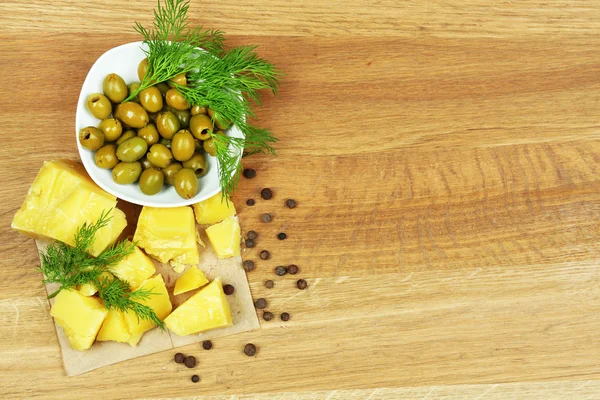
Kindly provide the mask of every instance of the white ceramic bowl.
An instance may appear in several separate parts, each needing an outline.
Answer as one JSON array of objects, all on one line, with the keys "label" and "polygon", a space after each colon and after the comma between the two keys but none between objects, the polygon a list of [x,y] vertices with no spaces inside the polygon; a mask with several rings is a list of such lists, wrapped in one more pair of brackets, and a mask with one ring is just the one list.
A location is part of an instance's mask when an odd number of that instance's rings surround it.
[{"label": "white ceramic bowl", "polygon": [[[102,82],[105,76],[112,72],[121,76],[127,84],[138,80],[137,69],[139,63],[145,56],[142,47],[142,42],[133,42],[113,48],[108,51],[98,58],[91,68],[83,84],[78,101],[76,115],[76,140],[81,160],[90,177],[102,188],[113,195],[129,202],[145,206],[162,207],[175,207],[193,204],[206,199],[220,192],[220,183],[218,175],[218,167],[216,158],[206,155],[209,172],[199,180],[199,192],[192,199],[183,199],[176,192],[174,187],[165,185],[161,191],[155,195],[151,196],[142,193],[137,184],[120,185],[113,181],[111,170],[101,169],[95,165],[94,153],[82,147],[78,139],[78,132],[83,128],[89,126],[98,126],[100,121],[90,114],[85,105],[87,97],[93,93],[102,93]],[[243,133],[234,126],[226,131],[226,135],[243,138]]]}]

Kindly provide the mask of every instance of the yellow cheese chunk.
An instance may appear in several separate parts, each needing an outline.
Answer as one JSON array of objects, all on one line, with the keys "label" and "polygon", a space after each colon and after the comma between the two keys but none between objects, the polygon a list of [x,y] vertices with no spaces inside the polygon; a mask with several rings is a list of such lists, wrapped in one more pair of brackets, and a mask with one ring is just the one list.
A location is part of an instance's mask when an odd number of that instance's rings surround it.
[{"label": "yellow cheese chunk", "polygon": [[170,263],[178,273],[185,269],[186,264],[197,265],[199,261],[199,254],[196,239],[197,234],[195,225],[193,212],[190,207],[163,208],[143,207],[133,240],[150,255],[163,263]]},{"label": "yellow cheese chunk", "polygon": [[[164,320],[170,313],[172,309],[172,305],[162,276],[159,274],[142,283],[139,289],[145,289],[154,293],[146,299],[139,301],[139,303],[147,305],[154,310],[159,319]],[[155,327],[155,325],[151,320],[139,319],[135,313],[131,311],[126,311],[125,317],[131,336],[130,345],[136,345],[143,333]]]},{"label": "yellow cheese chunk", "polygon": [[72,348],[78,350],[87,350],[92,346],[97,335],[108,312],[104,307],[100,299],[93,297],[87,297],[75,290],[64,289],[59,292],[51,309],[51,314],[55,319],[58,325],[62,327],[69,341]]},{"label": "yellow cheese chunk", "polygon": [[110,271],[119,278],[129,283],[130,288],[133,290],[137,289],[142,283],[156,272],[156,269],[150,258],[145,255],[136,245],[133,253],[124,258],[117,264],[109,267]]},{"label": "yellow cheese chunk", "polygon": [[198,288],[205,285],[209,282],[201,270],[195,266],[191,266],[184,274],[177,279],[174,290],[173,294],[176,295],[190,291]]},{"label": "yellow cheese chunk", "polygon": [[229,304],[222,288],[221,280],[218,278],[199,291],[183,303],[164,320],[167,327],[176,334],[182,336],[205,331],[212,329],[231,326],[232,320]]},{"label": "yellow cheese chunk", "polygon": [[[92,283],[84,283],[86,284],[79,285],[78,288],[79,292],[85,296],[92,296],[98,292],[98,288]],[[114,279],[114,277],[111,273],[107,272],[103,272],[100,276],[101,279],[110,279],[110,280]]]},{"label": "yellow cheese chunk", "polygon": [[201,202],[194,204],[193,207],[195,213],[197,224],[214,224],[223,221],[225,218],[236,215],[236,210],[231,200],[229,203],[223,198],[222,193],[219,193],[214,196]]},{"label": "yellow cheese chunk", "polygon": [[114,309],[109,311],[99,332],[97,338],[98,341],[114,341],[124,343],[130,342],[131,335],[124,313]]},{"label": "yellow cheese chunk", "polygon": [[219,259],[220,258],[227,258],[240,255],[240,248],[241,236],[239,223],[237,217],[232,216],[225,219],[219,223],[211,226],[206,229],[206,233]]},{"label": "yellow cheese chunk", "polygon": [[59,240],[70,245],[74,245],[74,236],[78,228],[85,223],[93,223],[97,221],[103,211],[113,209],[109,215],[113,218],[109,224],[97,232],[91,253],[96,256],[116,240],[127,224],[124,213],[116,208],[116,198],[98,187],[89,177],[81,164],[68,160],[46,161],[31,186],[23,204],[13,219],[11,227],[29,236],[34,238]]}]

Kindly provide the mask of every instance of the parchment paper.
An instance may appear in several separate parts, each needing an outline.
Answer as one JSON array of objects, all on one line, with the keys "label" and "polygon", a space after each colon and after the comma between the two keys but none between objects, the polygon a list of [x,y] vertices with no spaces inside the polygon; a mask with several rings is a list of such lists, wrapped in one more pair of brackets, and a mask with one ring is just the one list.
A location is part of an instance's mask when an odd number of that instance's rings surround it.
[{"label": "parchment paper", "polygon": [[[109,342],[95,342],[88,351],[80,351],[71,349],[67,338],[62,329],[55,322],[55,327],[61,348],[65,372],[69,376],[79,375],[95,369],[127,360],[175,348],[213,338],[254,330],[260,327],[245,273],[242,266],[242,260],[240,256],[227,259],[218,259],[204,232],[204,227],[197,226],[200,236],[206,247],[199,246],[200,256],[199,267],[210,280],[221,277],[223,284],[232,284],[236,290],[233,295],[227,296],[231,310],[233,322],[231,327],[212,330],[199,335],[179,336],[167,330],[163,332],[159,328],[155,328],[145,333],[137,347],[132,347],[125,343]],[[177,278],[181,275],[174,272],[171,267],[153,260],[157,268],[157,272],[162,274],[170,294]],[[197,291],[190,292],[171,297],[174,309]],[[39,253],[43,252],[48,243],[37,239],[36,243]],[[56,283],[46,286],[47,293],[51,293],[57,289]],[[131,221],[129,212],[124,210],[128,216],[128,222]],[[131,223],[128,228],[131,233]]]}]

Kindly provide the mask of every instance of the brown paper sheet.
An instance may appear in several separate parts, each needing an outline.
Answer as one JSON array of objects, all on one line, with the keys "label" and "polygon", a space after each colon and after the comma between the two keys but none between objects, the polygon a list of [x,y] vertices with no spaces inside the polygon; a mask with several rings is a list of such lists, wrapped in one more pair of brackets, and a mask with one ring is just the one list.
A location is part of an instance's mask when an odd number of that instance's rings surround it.
[{"label": "brown paper sheet", "polygon": [[[169,331],[163,332],[159,328],[155,328],[145,333],[137,347],[132,347],[125,343],[109,342],[97,342],[87,351],[72,350],[62,328],[55,324],[57,334],[61,349],[65,371],[68,376],[79,375],[109,365],[150,354],[172,349],[211,338],[216,338],[257,329],[260,327],[245,272],[242,266],[242,260],[240,256],[227,259],[218,259],[204,232],[204,227],[197,226],[200,236],[206,247],[199,246],[200,256],[199,267],[211,281],[220,276],[224,284],[232,284],[235,288],[235,294],[227,296],[231,310],[233,322],[231,327],[218,329],[206,332],[199,335],[179,336]],[[154,260],[158,272],[162,274],[167,286],[172,289],[176,280],[181,274],[175,273],[171,267]],[[170,296],[174,308],[191,296],[196,291],[193,291],[176,296]],[[39,253],[43,252],[48,243],[37,239],[36,243]],[[46,287],[48,293],[52,293],[58,287],[55,283]]]}]

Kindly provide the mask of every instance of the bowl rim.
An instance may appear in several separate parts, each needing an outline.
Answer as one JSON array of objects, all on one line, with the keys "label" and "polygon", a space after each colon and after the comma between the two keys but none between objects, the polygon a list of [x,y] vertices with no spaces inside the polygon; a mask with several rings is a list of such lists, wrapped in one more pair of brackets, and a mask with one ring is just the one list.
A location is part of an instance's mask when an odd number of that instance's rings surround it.
[{"label": "bowl rim", "polygon": [[[143,41],[136,41],[123,44],[113,47],[109,49],[99,56],[90,68],[83,81],[76,106],[75,127],[75,140],[78,150],[79,158],[87,173],[96,185],[117,198],[128,202],[142,206],[149,206],[159,208],[171,208],[192,205],[212,197],[221,192],[221,184],[201,196],[199,191],[193,198],[189,199],[179,198],[174,202],[169,204],[165,204],[161,202],[153,201],[150,195],[146,195],[140,192],[140,196],[144,196],[145,198],[133,196],[129,194],[113,190],[112,188],[104,184],[102,180],[89,171],[88,163],[85,161],[84,152],[90,152],[90,150],[84,148],[79,141],[79,125],[83,125],[80,120],[83,118],[82,113],[88,111],[80,107],[81,99],[87,97],[90,93],[84,93],[88,76],[95,70],[100,68],[101,61],[106,58],[110,57],[110,53],[123,48],[138,46],[143,52],[145,45]],[[234,125],[228,129],[228,134],[234,133],[234,137],[244,138],[244,134]],[[237,162],[241,162],[244,149],[238,151]],[[216,158],[217,177],[219,173],[219,166],[218,161]],[[236,173],[234,169],[232,176]],[[93,167],[98,168],[94,164]]]}]

